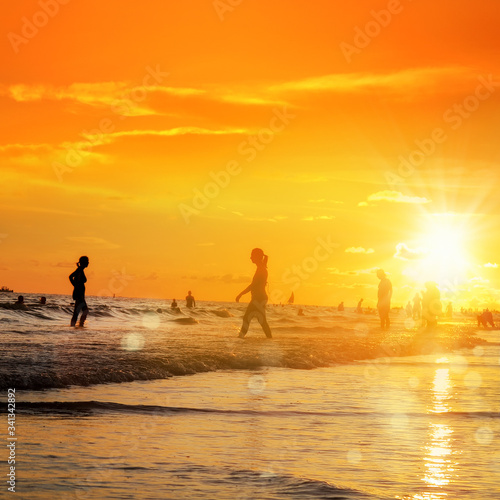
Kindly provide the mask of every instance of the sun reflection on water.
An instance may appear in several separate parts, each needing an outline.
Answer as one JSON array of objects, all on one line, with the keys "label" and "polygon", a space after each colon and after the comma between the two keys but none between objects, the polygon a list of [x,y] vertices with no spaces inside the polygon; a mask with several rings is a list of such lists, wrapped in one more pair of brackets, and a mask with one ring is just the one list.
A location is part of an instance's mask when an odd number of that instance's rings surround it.
[{"label": "sun reflection on water", "polygon": [[[454,451],[452,447],[452,441],[453,429],[446,423],[429,422],[428,441],[423,449],[425,453],[423,458],[424,462],[425,472],[422,478],[427,488],[423,491],[413,496],[413,500],[443,500],[448,498],[448,494],[443,488],[450,485],[454,472],[456,463],[453,459]],[[432,388],[432,404],[428,409],[428,414],[443,414],[451,411],[450,403],[452,398],[451,392],[452,386],[450,379],[450,367],[440,367],[435,370]],[[439,365],[446,365],[450,362],[447,357],[436,360]]]}]

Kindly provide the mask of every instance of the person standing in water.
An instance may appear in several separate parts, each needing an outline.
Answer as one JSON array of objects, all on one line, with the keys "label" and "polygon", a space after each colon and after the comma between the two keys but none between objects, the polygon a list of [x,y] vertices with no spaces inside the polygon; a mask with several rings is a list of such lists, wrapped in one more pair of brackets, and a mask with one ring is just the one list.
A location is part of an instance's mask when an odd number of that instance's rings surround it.
[{"label": "person standing in water", "polygon": [[73,295],[72,296],[75,301],[74,310],[71,322],[71,326],[75,326],[81,311],[81,314],[79,325],[80,327],[84,326],[85,321],[88,313],[88,308],[85,299],[85,284],[87,280],[85,275],[84,270],[89,264],[89,260],[87,256],[82,256],[77,264],[77,268],[69,277],[70,282],[74,287]]},{"label": "person standing in water", "polygon": [[188,294],[185,299],[186,301],[186,306],[189,308],[195,307],[195,300],[193,295],[192,297],[192,292],[188,290]]},{"label": "person standing in water", "polygon": [[389,316],[391,300],[392,296],[392,285],[391,281],[387,278],[385,273],[381,268],[377,272],[377,276],[380,280],[378,287],[378,297],[377,308],[379,313],[381,324],[381,329],[389,328],[390,324],[390,320]]},{"label": "person standing in water", "polygon": [[239,338],[243,338],[246,334],[251,320],[256,316],[264,332],[268,338],[272,338],[271,330],[267,322],[265,308],[268,298],[265,289],[268,275],[267,266],[268,256],[264,254],[263,250],[259,248],[254,248],[251,253],[251,260],[257,267],[255,274],[250,285],[243,290],[236,298],[236,302],[239,302],[240,298],[247,293],[251,291],[251,300],[245,312],[243,319],[243,323],[239,334]]}]

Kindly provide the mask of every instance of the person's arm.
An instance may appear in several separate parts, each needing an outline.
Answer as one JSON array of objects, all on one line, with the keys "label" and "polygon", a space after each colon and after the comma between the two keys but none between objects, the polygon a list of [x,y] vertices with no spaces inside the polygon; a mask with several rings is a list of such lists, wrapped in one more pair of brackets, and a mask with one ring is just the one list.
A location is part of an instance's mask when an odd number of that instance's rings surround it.
[{"label": "person's arm", "polygon": [[193,298],[193,307],[196,307],[196,303],[194,297]]},{"label": "person's arm", "polygon": [[75,286],[77,278],[77,273],[78,275],[79,268],[77,268],[74,272],[69,275],[69,279],[72,285]]},{"label": "person's arm", "polygon": [[250,284],[250,285],[243,290],[243,291],[238,294],[236,298],[236,302],[239,302],[239,300],[242,296],[251,291],[252,287],[252,284]]}]

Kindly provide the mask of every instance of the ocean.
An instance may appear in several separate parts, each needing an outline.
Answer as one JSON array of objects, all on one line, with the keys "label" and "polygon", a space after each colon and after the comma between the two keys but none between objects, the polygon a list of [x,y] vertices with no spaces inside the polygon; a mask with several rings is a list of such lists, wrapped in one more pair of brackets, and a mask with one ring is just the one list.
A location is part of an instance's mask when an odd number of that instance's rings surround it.
[{"label": "ocean", "polygon": [[500,330],[477,329],[475,318],[455,313],[452,319],[443,320],[434,331],[423,330],[401,311],[392,310],[390,331],[380,330],[377,316],[317,306],[267,306],[273,339],[267,339],[255,319],[245,339],[237,338],[246,303],[199,302],[193,310],[172,311],[165,300],[88,297],[90,314],[84,328],[69,327],[72,310],[70,296],[47,295],[47,305],[38,305],[38,295],[25,294],[26,310],[11,309],[11,296],[0,296],[0,333],[3,343],[0,368],[4,441],[4,480],[0,498],[8,498],[13,484],[16,496],[22,499],[369,499],[439,500],[468,499],[487,500],[500,498]]}]

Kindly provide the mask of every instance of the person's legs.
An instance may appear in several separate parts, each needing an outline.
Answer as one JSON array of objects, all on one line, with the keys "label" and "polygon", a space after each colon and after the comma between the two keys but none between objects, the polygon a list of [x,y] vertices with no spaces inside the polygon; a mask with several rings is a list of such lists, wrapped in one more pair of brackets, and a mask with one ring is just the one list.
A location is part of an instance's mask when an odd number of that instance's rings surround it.
[{"label": "person's legs", "polygon": [[86,307],[85,301],[82,299],[75,299],[75,303],[73,315],[71,321],[71,326],[76,326],[76,321],[77,323],[78,316],[82,310],[82,309],[85,304]]},{"label": "person's legs", "polygon": [[245,336],[248,330],[250,322],[254,315],[253,312],[253,308],[252,303],[251,301],[247,307],[247,308],[243,317],[243,320],[241,328],[239,333],[239,337],[242,338]]},{"label": "person's legs", "polygon": [[88,314],[88,308],[86,303],[84,300],[84,304],[82,308],[82,314],[80,318],[79,326],[82,327],[83,327]]},{"label": "person's legs", "polygon": [[264,312],[260,312],[257,314],[257,318],[264,332],[268,338],[272,338],[272,334],[266,318],[265,311]]},{"label": "person's legs", "polygon": [[256,316],[267,338],[272,338],[272,334],[266,318],[265,309],[266,301],[259,303],[253,301],[249,303],[244,315],[242,326],[240,330],[239,337],[242,338],[245,336],[248,330],[250,322]]},{"label": "person's legs", "polygon": [[383,330],[385,327],[386,318],[385,314],[385,310],[384,306],[378,306],[378,309],[381,327]]}]

